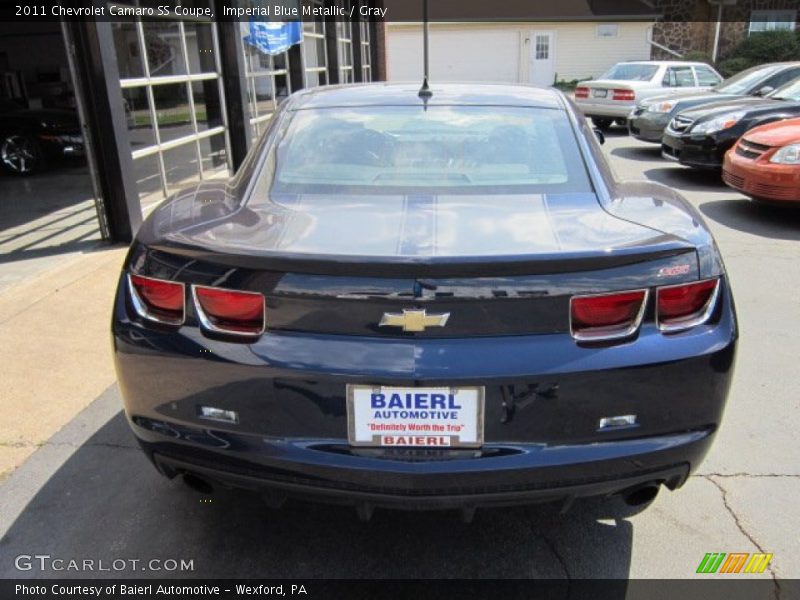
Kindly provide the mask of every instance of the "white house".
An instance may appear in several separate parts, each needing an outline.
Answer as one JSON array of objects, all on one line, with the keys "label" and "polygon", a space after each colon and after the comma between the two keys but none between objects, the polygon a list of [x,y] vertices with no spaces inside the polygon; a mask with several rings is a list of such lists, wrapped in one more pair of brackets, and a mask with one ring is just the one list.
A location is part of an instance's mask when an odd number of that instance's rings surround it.
[{"label": "white house", "polygon": [[[475,81],[525,83],[548,86],[559,80],[596,78],[617,62],[628,60],[649,60],[651,55],[650,32],[654,20],[617,20],[490,23],[486,22],[454,23],[430,23],[429,32],[431,81]],[[418,23],[388,22],[386,27],[387,79],[391,81],[421,80],[423,60],[422,25]]]}]

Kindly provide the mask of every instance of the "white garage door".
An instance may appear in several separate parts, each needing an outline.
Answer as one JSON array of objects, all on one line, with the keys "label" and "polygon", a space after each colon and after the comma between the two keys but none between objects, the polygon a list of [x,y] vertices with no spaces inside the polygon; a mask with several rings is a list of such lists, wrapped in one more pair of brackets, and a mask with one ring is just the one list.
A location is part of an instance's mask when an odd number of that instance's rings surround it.
[{"label": "white garage door", "polygon": [[[460,81],[519,82],[519,31],[484,28],[473,28],[458,31],[443,30],[431,25],[430,34],[430,72],[432,81]],[[421,80],[423,71],[423,48],[421,28],[409,29],[391,27],[387,35],[387,55],[388,77],[389,81],[408,81]]]}]

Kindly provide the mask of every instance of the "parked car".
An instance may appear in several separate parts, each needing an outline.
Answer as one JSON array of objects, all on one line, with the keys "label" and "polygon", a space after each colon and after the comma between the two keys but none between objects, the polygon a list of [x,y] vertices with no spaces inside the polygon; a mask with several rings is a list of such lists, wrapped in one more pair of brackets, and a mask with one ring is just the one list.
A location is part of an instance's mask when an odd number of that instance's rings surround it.
[{"label": "parked car", "polygon": [[723,166],[723,179],[726,184],[757,200],[767,201],[800,203],[800,118],[795,118],[765,125],[751,129],[726,153]]},{"label": "parked car", "polygon": [[730,285],[712,235],[699,214],[673,190],[653,182],[615,181],[590,126],[560,91],[533,87],[447,84],[432,86],[432,97],[419,98],[416,86],[381,84],[303,89],[284,102],[234,178],[227,184],[203,182],[166,200],[145,219],[124,263],[116,297],[112,327],[115,362],[128,420],[147,456],[163,474],[206,489],[219,483],[263,491],[272,504],[294,496],[355,504],[363,519],[377,506],[416,508],[462,507],[467,519],[476,506],[574,498],[618,493],[632,504],[648,504],[660,487],[679,488],[700,463],[718,430],[732,375],[737,329]]},{"label": "parked car", "polygon": [[17,175],[30,175],[40,170],[47,160],[54,160],[69,157],[83,157],[85,153],[82,134],[77,115],[74,111],[51,109],[24,109],[13,101],[0,99],[0,165],[5,171]]},{"label": "parked car", "polygon": [[746,96],[763,96],[800,77],[800,62],[788,62],[756,66],[736,74],[703,94],[683,89],[675,89],[669,93],[639,100],[628,120],[629,131],[632,136],[640,140],[660,144],[664,131],[671,120],[680,112],[698,106]]},{"label": "parked car", "polygon": [[618,63],[597,80],[581,82],[575,91],[575,102],[585,115],[592,118],[594,125],[602,130],[607,130],[615,120],[618,124],[626,125],[628,116],[635,107],[635,101],[665,92],[665,88],[675,88],[698,92],[707,90],[722,81],[722,77],[710,66],[704,63],[675,61],[638,61]]},{"label": "parked car", "polygon": [[772,122],[800,116],[800,80],[795,80],[762,98],[750,97],[702,106],[684,111],[676,115],[666,129],[662,141],[662,156],[690,167],[719,169],[722,165],[724,155],[745,132],[757,126]]}]

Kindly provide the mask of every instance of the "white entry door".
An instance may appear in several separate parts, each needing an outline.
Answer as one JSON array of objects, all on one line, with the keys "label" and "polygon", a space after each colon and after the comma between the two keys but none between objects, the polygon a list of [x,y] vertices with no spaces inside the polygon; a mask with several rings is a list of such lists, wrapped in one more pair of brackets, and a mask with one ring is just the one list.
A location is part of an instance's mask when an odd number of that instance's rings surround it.
[{"label": "white entry door", "polygon": [[555,71],[554,50],[554,33],[550,31],[532,31],[530,37],[529,78],[529,82],[535,85],[546,86],[551,86],[554,82]]}]

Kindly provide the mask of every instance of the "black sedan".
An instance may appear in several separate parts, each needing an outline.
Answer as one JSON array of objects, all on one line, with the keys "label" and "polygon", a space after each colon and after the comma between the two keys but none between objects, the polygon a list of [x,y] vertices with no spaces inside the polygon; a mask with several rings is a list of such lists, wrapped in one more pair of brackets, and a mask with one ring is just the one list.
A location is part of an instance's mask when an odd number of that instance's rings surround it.
[{"label": "black sedan", "polygon": [[115,363],[129,423],[147,456],[162,474],[208,492],[218,484],[258,490],[275,506],[292,497],[352,503],[364,519],[378,506],[420,509],[458,507],[468,519],[475,506],[571,500],[587,496],[620,495],[631,504],[646,505],[662,486],[677,489],[701,462],[719,428],[733,370],[737,330],[730,285],[713,238],[700,215],[674,191],[656,183],[615,181],[588,122],[564,95],[553,89],[469,84],[433,86],[430,99],[408,85],[373,84],[304,90],[286,100],[232,181],[202,183],[165,201],[145,220],[129,252],[119,280],[112,325]]},{"label": "black sedan", "polygon": [[85,156],[84,143],[77,115],[74,111],[51,109],[25,109],[12,101],[0,99],[0,167],[11,174],[20,175],[30,175],[40,171],[47,161],[69,158],[81,158]]},{"label": "black sedan", "polygon": [[671,93],[648,98],[639,101],[629,117],[628,124],[630,134],[639,140],[660,144],[665,130],[671,120],[680,112],[696,107],[723,101],[732,100],[747,96],[763,96],[800,77],[800,62],[788,62],[756,66],[741,72],[725,80],[707,92],[702,93],[692,92],[681,93],[679,89]]},{"label": "black sedan", "polygon": [[662,156],[690,167],[712,169],[721,169],[725,154],[745,132],[754,127],[776,121],[800,116],[800,80],[796,80],[761,98],[745,98],[706,105],[679,113],[670,123],[662,139]]}]

